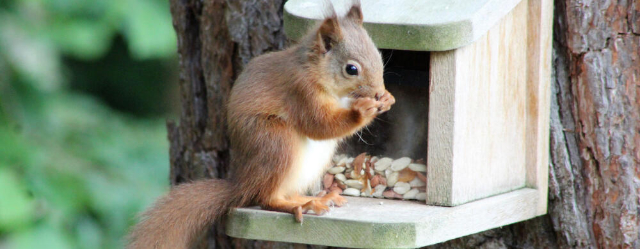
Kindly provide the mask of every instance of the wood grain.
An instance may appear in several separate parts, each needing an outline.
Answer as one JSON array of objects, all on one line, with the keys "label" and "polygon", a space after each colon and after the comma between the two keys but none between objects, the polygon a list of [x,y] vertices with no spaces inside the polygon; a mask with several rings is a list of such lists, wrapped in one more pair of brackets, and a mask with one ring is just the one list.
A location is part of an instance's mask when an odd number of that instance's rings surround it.
[{"label": "wood grain", "polygon": [[[529,0],[527,4],[528,8],[527,35],[527,93],[526,108],[527,112],[526,121],[526,183],[527,187],[539,189],[539,200],[546,200],[548,191],[549,137],[550,108],[551,60],[552,9],[553,9],[552,1],[546,0]],[[537,214],[545,214],[547,210],[547,201],[540,201]]]},{"label": "wood grain", "polygon": [[428,204],[452,206],[525,187],[525,145],[526,103],[527,95],[536,94],[527,92],[526,83],[527,60],[526,56],[527,30],[527,3],[523,2],[517,6],[483,37],[472,44],[456,50],[443,52],[433,52],[431,57],[430,76],[429,144],[428,153]]}]

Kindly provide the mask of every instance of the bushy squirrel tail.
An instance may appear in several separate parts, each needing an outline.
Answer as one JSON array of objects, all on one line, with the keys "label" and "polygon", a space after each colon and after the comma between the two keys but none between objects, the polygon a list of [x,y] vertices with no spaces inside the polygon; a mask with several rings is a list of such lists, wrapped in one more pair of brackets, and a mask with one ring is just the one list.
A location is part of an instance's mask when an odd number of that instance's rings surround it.
[{"label": "bushy squirrel tail", "polygon": [[132,249],[141,249],[152,248],[157,249],[164,248],[187,249],[195,238],[209,226],[228,212],[232,205],[233,196],[231,184],[227,180],[215,179],[211,179],[177,185],[165,196],[159,199],[154,206],[143,214],[141,220],[133,229],[129,237],[127,248]]}]

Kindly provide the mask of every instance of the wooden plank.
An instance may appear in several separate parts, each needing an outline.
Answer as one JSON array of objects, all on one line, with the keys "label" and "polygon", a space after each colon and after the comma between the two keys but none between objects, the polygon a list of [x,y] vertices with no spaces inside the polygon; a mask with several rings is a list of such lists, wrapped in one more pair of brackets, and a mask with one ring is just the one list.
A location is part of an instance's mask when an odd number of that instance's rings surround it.
[{"label": "wooden plank", "polygon": [[551,45],[553,6],[553,0],[528,0],[528,23],[527,56],[528,60],[527,69],[527,130],[526,145],[527,149],[526,160],[526,187],[539,189],[539,199],[544,201],[538,202],[538,214],[546,214],[547,210],[549,150],[550,96]]},{"label": "wooden plank", "polygon": [[437,205],[452,206],[453,202],[453,178],[454,118],[455,97],[456,83],[455,50],[447,52],[433,52],[430,57],[429,86],[428,136],[427,163],[428,167],[427,178],[427,204]]},{"label": "wooden plank", "polygon": [[526,1],[518,5],[484,36],[472,44],[452,51],[440,52],[433,52],[431,56],[430,81],[429,138],[428,161],[428,204],[452,206],[520,188],[525,185],[525,167],[526,85],[527,5]]},{"label": "wooden plank", "polygon": [[[398,0],[394,1],[382,0],[362,0],[362,4],[365,26],[378,48],[424,51],[443,51],[458,48],[471,43],[481,37],[492,27],[516,6],[522,0],[436,0],[428,1]],[[298,40],[318,20],[323,18],[323,1],[301,0],[289,0],[284,7],[284,28],[289,39]],[[338,14],[346,13],[349,1],[331,0]]]},{"label": "wooden plank", "polygon": [[412,248],[425,246],[532,218],[536,216],[537,199],[538,191],[526,188],[454,207],[438,207],[416,202],[354,197],[348,197],[349,203],[346,207],[335,208],[328,214],[323,216],[305,215],[303,224],[296,223],[290,214],[266,211],[255,208],[237,208],[228,218],[226,233],[230,236],[240,238],[289,242],[340,247],[383,248]]}]

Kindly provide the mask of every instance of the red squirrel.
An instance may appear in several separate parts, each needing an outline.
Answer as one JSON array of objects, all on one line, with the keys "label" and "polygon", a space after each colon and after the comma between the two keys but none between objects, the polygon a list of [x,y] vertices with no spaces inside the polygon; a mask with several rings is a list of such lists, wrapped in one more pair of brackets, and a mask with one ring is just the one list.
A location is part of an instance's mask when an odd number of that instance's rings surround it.
[{"label": "red squirrel", "polygon": [[383,77],[383,65],[381,55],[363,27],[363,16],[359,1],[355,2],[344,16],[338,17],[333,8],[321,23],[315,27],[296,45],[282,51],[265,54],[250,61],[233,86],[228,106],[228,123],[231,151],[231,165],[228,179],[211,179],[182,184],[175,187],[144,214],[142,220],[133,228],[127,248],[188,248],[196,236],[235,207],[259,205],[262,209],[292,213],[298,221],[302,222],[302,214],[310,210],[319,216],[328,211],[330,203],[341,207],[347,200],[334,191],[322,197],[312,197],[300,195],[322,178],[340,141],[365,127],[379,114],[387,111],[395,102],[394,97],[385,89]]}]

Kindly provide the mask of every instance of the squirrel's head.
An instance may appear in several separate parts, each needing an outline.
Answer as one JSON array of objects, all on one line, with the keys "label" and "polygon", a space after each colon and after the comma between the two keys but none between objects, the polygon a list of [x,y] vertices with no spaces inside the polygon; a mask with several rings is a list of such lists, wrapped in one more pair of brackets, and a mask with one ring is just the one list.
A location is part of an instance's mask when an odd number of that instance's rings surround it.
[{"label": "squirrel's head", "polygon": [[369,97],[376,98],[382,96],[385,91],[383,76],[383,64],[381,54],[377,49],[363,26],[363,16],[359,1],[355,1],[344,16],[339,18],[331,6],[330,13],[325,13],[325,18],[320,25],[309,34],[307,41],[308,55],[313,67],[317,68],[318,72],[329,75],[319,75],[330,84],[324,86],[335,95],[341,97],[349,96],[354,97]]}]

